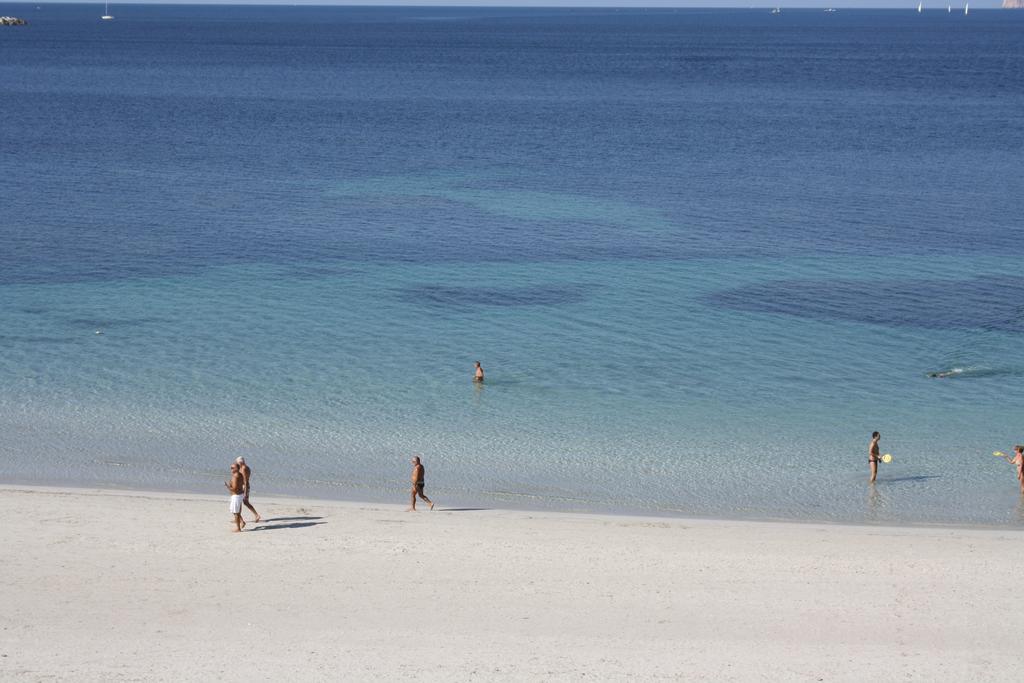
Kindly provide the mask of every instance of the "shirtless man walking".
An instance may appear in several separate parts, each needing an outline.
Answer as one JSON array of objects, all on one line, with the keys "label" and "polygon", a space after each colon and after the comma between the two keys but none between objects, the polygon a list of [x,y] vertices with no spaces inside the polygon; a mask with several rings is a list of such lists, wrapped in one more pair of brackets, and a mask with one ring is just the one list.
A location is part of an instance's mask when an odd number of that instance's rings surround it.
[{"label": "shirtless man walking", "polygon": [[869,453],[870,477],[869,483],[875,483],[877,474],[878,464],[880,462],[879,447],[880,433],[876,431],[873,432],[871,441],[869,445]]},{"label": "shirtless man walking", "polygon": [[244,492],[244,481],[238,463],[232,463],[231,468],[231,478],[230,482],[224,482],[224,484],[231,494],[229,508],[230,511],[233,516],[235,525],[234,532],[240,532],[245,525],[240,513],[243,502]]},{"label": "shirtless man walking", "polygon": [[431,511],[434,507],[434,503],[424,494],[425,474],[425,469],[421,462],[419,456],[412,458],[413,469],[411,479],[412,484],[411,495],[411,507],[406,511],[416,511],[416,500],[418,496],[427,502],[430,506]]},{"label": "shirtless man walking", "polygon": [[244,487],[243,502],[244,506],[250,510],[255,516],[255,523],[261,522],[261,517],[249,501],[251,469],[246,463],[244,457],[239,456],[236,460],[243,478]]}]

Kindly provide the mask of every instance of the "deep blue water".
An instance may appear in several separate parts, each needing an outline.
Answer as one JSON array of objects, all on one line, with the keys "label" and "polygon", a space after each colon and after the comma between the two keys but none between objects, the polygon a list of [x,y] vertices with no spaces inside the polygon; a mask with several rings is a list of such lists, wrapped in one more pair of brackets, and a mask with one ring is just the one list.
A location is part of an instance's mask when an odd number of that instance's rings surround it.
[{"label": "deep blue water", "polygon": [[[437,499],[485,504],[852,521],[1022,524],[1024,516],[1011,468],[989,454],[1024,439],[1024,236],[1024,12],[799,11],[607,10],[113,6],[114,22],[100,22],[101,6],[0,4],[0,13],[25,16],[30,26],[0,28],[0,480],[216,491],[224,464],[241,452],[256,466],[261,491],[372,498],[400,497],[410,452],[423,452]],[[867,436],[876,428],[895,458],[873,490],[865,486]],[[490,381],[481,389],[468,382],[473,360],[482,360]]]}]

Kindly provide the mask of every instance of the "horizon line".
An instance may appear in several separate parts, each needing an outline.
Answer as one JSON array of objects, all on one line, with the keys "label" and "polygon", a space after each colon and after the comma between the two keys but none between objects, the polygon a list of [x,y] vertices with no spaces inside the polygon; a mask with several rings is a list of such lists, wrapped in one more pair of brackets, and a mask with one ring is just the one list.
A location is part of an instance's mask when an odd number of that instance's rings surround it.
[{"label": "horizon line", "polygon": [[[682,0],[641,0],[635,3],[628,0],[553,0],[500,0],[493,2],[486,0],[446,1],[422,0],[343,0],[337,3],[326,0],[301,0],[289,2],[285,0],[243,0],[236,2],[229,0],[131,0],[126,2],[114,2],[108,3],[120,6],[178,5],[189,6],[255,6],[330,7],[429,8],[548,9],[765,9],[777,7],[790,10],[804,10],[834,8],[849,10],[873,10],[916,11],[916,3],[904,0],[867,4],[853,0],[837,0],[831,3],[826,0],[796,0],[795,4],[765,0],[752,2],[741,0],[727,0],[707,3]],[[0,4],[21,5],[64,5],[68,4],[95,5],[104,4],[102,0],[0,0]],[[939,11],[947,5],[959,9],[967,4],[961,0],[954,3],[925,3],[925,11]],[[982,11],[992,9],[1003,9],[1001,0],[983,0],[973,8]]]}]

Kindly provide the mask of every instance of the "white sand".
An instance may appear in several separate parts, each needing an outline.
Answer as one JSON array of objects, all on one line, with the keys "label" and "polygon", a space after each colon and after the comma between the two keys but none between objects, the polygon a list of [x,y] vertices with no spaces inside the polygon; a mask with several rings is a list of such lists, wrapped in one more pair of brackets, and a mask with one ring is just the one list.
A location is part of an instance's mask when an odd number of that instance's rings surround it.
[{"label": "white sand", "polygon": [[678,520],[503,511],[403,512],[402,507],[253,498],[262,515],[277,519],[258,532],[229,533],[226,497],[5,487],[0,489],[0,677],[4,680],[469,680],[899,680],[941,681],[1022,680],[1024,532]]}]

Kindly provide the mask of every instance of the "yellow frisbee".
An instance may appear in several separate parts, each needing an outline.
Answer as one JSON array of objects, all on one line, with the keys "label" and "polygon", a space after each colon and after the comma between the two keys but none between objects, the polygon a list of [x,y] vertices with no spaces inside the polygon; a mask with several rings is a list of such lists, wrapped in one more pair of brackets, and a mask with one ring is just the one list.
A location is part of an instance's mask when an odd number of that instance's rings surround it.
[{"label": "yellow frisbee", "polygon": [[890,454],[884,454],[881,458],[882,462],[885,463],[890,463],[892,460],[892,455]]},{"label": "yellow frisbee", "polygon": [[1005,457],[1005,453],[1004,453],[1000,451],[994,451],[993,454],[993,456],[1000,457]]}]

